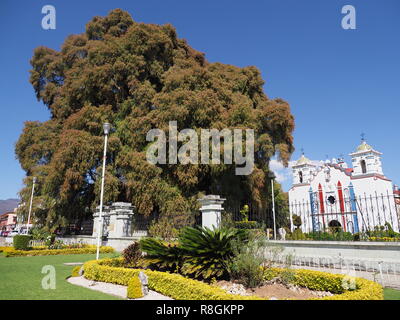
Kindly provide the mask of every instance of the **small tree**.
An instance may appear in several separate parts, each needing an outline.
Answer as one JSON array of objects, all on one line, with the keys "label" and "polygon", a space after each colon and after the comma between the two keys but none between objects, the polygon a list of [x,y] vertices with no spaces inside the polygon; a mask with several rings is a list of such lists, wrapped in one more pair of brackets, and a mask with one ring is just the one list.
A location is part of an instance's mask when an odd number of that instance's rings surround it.
[{"label": "small tree", "polygon": [[296,215],[293,215],[293,225],[296,226],[296,229],[299,229],[302,224],[302,220],[300,216]]}]

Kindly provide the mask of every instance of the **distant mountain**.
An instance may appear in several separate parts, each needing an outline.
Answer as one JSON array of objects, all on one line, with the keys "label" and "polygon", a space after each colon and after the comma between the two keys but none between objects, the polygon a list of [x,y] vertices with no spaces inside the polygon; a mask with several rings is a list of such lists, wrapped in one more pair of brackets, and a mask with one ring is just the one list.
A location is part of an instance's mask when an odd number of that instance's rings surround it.
[{"label": "distant mountain", "polygon": [[5,200],[0,200],[0,214],[7,212],[11,212],[12,211],[18,206],[19,202],[19,200],[17,199],[9,199]]}]

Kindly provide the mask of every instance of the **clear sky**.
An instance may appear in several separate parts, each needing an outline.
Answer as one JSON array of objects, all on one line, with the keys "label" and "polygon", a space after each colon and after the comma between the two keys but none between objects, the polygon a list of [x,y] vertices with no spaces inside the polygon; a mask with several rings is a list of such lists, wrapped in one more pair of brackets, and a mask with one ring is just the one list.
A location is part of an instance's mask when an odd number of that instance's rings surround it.
[{"label": "clear sky", "polygon": [[[30,58],[35,47],[42,45],[58,50],[68,34],[84,32],[85,24],[95,15],[106,15],[111,9],[120,8],[129,12],[136,21],[160,24],[171,23],[176,27],[179,37],[185,38],[192,47],[206,53],[207,60],[240,66],[255,65],[261,70],[267,95],[272,98],[281,97],[290,103],[296,122],[294,159],[298,158],[303,147],[308,158],[325,160],[327,155],[331,158],[344,154],[349,164],[348,153],[352,152],[360,142],[360,134],[364,131],[368,143],[383,153],[383,172],[396,183],[400,183],[399,158],[400,80],[400,0],[257,0],[236,1],[218,0],[185,1],[171,0],[148,0],[144,1],[122,0],[105,1],[47,0],[0,0],[0,36],[2,45],[0,51],[0,96],[1,112],[0,161],[0,199],[14,198],[21,187],[24,174],[15,158],[14,146],[22,130],[24,121],[31,120],[45,121],[50,117],[46,107],[37,101],[29,81]],[[56,30],[45,30],[41,28],[42,7],[49,4],[56,7]],[[342,7],[349,4],[356,8],[356,30],[345,30],[341,28]],[[280,176],[286,191],[290,185],[290,176],[281,169]]]}]

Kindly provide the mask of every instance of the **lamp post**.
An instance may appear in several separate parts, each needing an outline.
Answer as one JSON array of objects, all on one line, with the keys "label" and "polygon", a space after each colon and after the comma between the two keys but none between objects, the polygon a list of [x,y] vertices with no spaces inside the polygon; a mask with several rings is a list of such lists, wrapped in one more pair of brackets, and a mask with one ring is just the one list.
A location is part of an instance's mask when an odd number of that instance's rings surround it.
[{"label": "lamp post", "polygon": [[106,156],[107,150],[107,143],[111,125],[108,123],[104,123],[103,126],[104,133],[105,137],[104,146],[103,160],[102,175],[101,188],[100,201],[99,222],[98,224],[97,241],[96,260],[100,259],[99,258],[100,244],[103,228],[103,220],[102,216],[103,206],[104,184],[105,176]]},{"label": "lamp post", "polygon": [[278,239],[277,238],[276,233],[276,221],[275,208],[274,191],[274,182],[275,176],[273,172],[271,171],[269,172],[269,176],[271,179],[271,188],[272,206],[273,218],[274,236],[274,240]]},{"label": "lamp post", "polygon": [[27,235],[29,231],[30,218],[31,216],[32,207],[34,192],[35,185],[36,181],[36,177],[33,177],[33,182],[31,195],[29,211],[27,225]]}]

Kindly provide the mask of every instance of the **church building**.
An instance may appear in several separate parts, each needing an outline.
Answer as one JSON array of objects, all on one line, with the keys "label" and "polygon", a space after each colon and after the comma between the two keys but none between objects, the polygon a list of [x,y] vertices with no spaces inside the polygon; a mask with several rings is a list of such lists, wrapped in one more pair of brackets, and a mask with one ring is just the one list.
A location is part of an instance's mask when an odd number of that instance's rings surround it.
[{"label": "church building", "polygon": [[394,231],[399,232],[399,221],[394,194],[394,187],[391,180],[384,175],[382,168],[381,153],[366,143],[363,139],[361,144],[357,147],[355,151],[349,154],[352,160],[352,166],[348,167],[343,158],[321,161],[310,161],[303,153],[299,160],[292,166],[293,174],[293,185],[289,191],[290,216],[292,229],[294,231],[293,215],[300,216],[302,223],[300,227],[303,232],[322,231],[330,227],[339,227],[344,231],[355,233],[373,230],[377,227],[393,228]]}]

